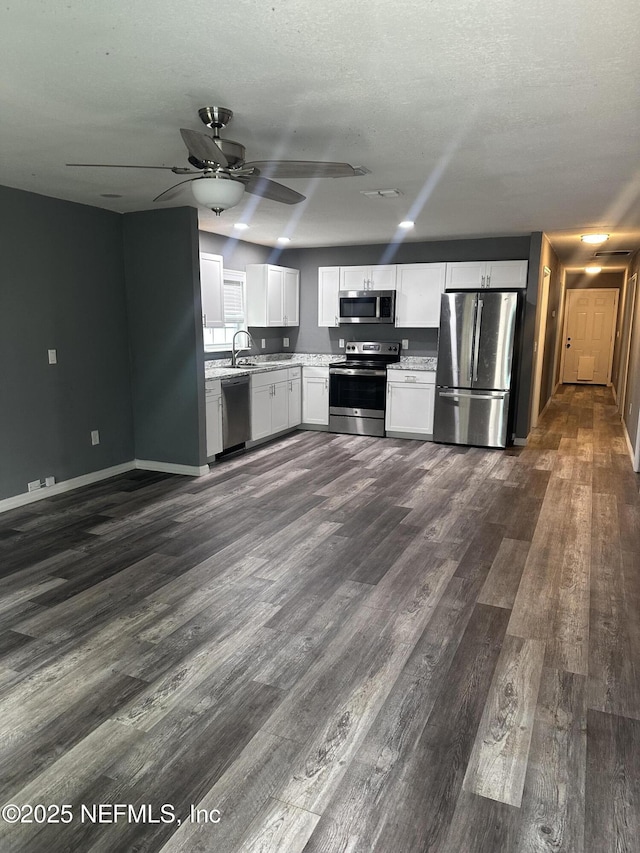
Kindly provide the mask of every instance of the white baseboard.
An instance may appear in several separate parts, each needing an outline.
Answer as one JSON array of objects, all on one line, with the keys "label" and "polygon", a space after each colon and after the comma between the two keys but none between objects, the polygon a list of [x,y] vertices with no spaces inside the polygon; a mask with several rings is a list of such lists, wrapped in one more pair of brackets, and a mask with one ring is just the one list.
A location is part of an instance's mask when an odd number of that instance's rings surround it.
[{"label": "white baseboard", "polygon": [[61,481],[49,487],[45,487],[32,492],[20,494],[0,501],[0,513],[66,492],[101,481],[136,468],[135,462],[131,461],[108,468],[82,475],[65,481]]},{"label": "white baseboard", "polygon": [[622,418],[621,420],[623,429],[623,433],[626,441],[627,447],[631,460],[633,467],[635,464],[635,451],[627,430],[626,422]]},{"label": "white baseboard", "polygon": [[137,469],[173,474],[177,474],[196,477],[202,476],[210,472],[209,466],[193,466],[149,460],[144,460],[136,459],[134,466]]},{"label": "white baseboard", "polygon": [[191,476],[201,476],[210,473],[210,466],[191,466],[137,459],[56,483],[52,486],[39,489],[0,500],[0,513],[60,494],[71,491],[135,469]]},{"label": "white baseboard", "polygon": [[525,447],[527,444],[528,439],[526,438],[522,438],[514,437],[513,442],[514,445],[517,446]]}]

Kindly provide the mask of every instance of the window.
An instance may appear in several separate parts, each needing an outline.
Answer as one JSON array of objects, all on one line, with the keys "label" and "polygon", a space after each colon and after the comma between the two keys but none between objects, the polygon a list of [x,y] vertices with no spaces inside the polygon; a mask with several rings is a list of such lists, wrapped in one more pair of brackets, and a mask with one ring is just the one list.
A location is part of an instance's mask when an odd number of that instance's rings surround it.
[{"label": "window", "polygon": [[203,328],[205,351],[214,352],[230,351],[235,332],[246,328],[245,319],[245,272],[225,269],[223,273],[223,297],[224,325],[217,328]]}]

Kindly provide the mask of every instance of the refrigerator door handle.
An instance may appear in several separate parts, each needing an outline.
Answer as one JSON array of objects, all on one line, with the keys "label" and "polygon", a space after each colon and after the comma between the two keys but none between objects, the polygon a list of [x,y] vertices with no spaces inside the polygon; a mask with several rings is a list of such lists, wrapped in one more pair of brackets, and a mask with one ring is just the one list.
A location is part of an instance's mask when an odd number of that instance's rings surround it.
[{"label": "refrigerator door handle", "polygon": [[473,341],[473,362],[472,381],[476,382],[478,378],[479,350],[480,350],[480,334],[483,306],[483,302],[481,298],[478,298],[476,313]]},{"label": "refrigerator door handle", "polygon": [[469,383],[472,384],[473,380],[474,361],[476,350],[477,313],[478,309],[478,297],[475,296],[474,300],[472,336],[471,347],[471,356],[468,367],[468,371]]},{"label": "refrigerator door handle", "polygon": [[477,392],[453,391],[439,391],[439,396],[441,397],[457,399],[464,398],[468,398],[488,400],[498,400],[505,399],[507,392],[495,392],[488,394],[481,394]]}]

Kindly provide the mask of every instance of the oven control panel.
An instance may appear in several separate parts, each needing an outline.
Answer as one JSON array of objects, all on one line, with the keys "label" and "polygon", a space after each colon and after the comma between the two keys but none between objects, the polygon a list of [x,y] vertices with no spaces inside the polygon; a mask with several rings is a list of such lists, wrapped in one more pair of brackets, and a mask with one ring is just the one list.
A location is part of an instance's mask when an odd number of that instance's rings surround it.
[{"label": "oven control panel", "polygon": [[346,345],[345,350],[347,354],[377,355],[390,356],[395,356],[399,354],[400,350],[400,343],[390,342],[392,343],[374,342],[351,342]]}]

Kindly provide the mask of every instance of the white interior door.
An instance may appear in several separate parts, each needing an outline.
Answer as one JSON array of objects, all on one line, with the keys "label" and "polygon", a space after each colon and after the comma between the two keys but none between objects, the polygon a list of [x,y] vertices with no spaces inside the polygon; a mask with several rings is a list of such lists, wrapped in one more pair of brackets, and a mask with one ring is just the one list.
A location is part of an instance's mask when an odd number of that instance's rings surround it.
[{"label": "white interior door", "polygon": [[562,383],[599,384],[609,384],[611,379],[611,371],[618,299],[619,293],[617,289],[585,289],[583,290],[568,290],[566,294],[566,305],[564,339],[564,358],[562,376]]}]

